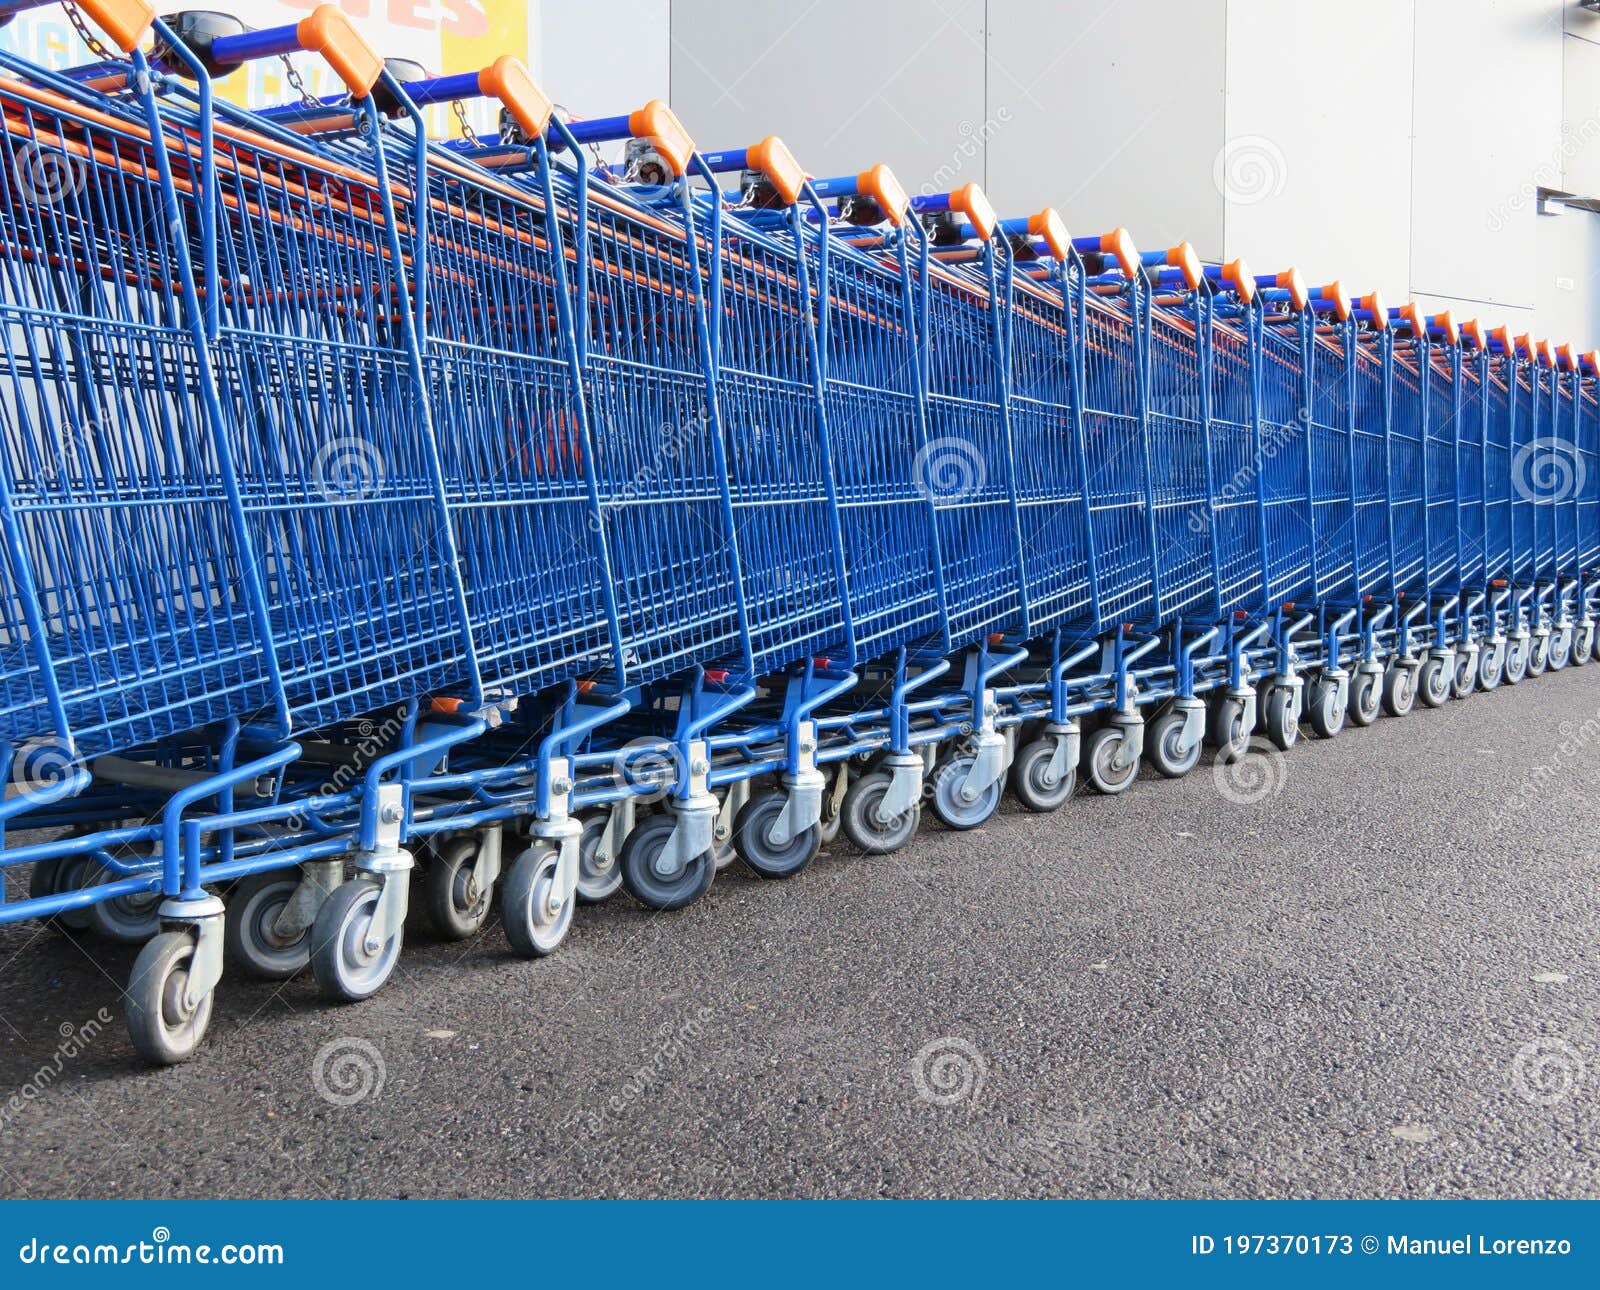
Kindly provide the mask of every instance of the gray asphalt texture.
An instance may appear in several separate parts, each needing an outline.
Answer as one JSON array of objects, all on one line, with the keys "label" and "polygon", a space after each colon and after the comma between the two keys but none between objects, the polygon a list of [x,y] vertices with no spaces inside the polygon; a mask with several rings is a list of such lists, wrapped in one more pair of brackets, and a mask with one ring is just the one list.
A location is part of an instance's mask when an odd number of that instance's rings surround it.
[{"label": "gray asphalt texture", "polygon": [[[841,842],[796,881],[768,884],[730,870],[701,904],[679,915],[648,914],[625,898],[583,911],[559,955],[533,964],[512,957],[497,925],[466,946],[411,937],[397,979],[365,1005],[325,1007],[307,978],[276,987],[227,977],[204,1052],[180,1069],[138,1069],[122,1026],[120,993],[133,953],[27,926],[0,928],[0,1190],[18,1196],[1182,1196],[1593,1196],[1600,1194],[1597,838],[1600,834],[1600,666],[1587,666],[1296,748],[1284,759],[1258,758],[1224,797],[1209,758],[1183,782],[1143,778],[1122,798],[1078,797],[1054,817],[1029,816],[1011,804],[976,834],[949,833],[930,821],[901,855],[865,859]],[[62,1057],[62,1027],[91,1025],[103,1006],[115,1020]]]}]

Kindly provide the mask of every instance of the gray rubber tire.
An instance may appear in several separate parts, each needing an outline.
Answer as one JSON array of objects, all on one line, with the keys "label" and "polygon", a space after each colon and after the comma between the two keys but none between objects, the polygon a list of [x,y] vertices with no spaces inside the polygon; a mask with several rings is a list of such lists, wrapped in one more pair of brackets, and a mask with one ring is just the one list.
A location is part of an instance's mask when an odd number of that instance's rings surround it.
[{"label": "gray rubber tire", "polygon": [[184,1006],[183,996],[195,950],[194,936],[187,931],[162,932],[147,942],[134,963],[125,1002],[125,1018],[131,1042],[141,1058],[150,1063],[163,1066],[176,1065],[192,1057],[205,1036],[212,1013],[214,992],[208,992],[191,1011]]}]

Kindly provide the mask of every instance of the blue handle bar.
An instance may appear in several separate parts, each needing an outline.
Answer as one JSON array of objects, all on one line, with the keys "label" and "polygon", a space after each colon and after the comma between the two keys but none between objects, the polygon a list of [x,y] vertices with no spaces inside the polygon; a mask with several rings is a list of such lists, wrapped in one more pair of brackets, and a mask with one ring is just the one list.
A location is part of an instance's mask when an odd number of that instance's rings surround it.
[{"label": "blue handle bar", "polygon": [[210,54],[216,62],[223,64],[238,64],[263,58],[298,52],[301,48],[298,23],[230,36],[219,37],[212,42]]},{"label": "blue handle bar", "polygon": [[633,132],[630,125],[631,114],[625,115],[568,122],[568,130],[577,143],[582,144],[613,141],[631,137]]},{"label": "blue handle bar", "polygon": [[707,169],[714,173],[726,173],[751,169],[748,159],[751,148],[736,149],[702,153],[701,158]]},{"label": "blue handle bar", "polygon": [[462,100],[481,96],[480,74],[475,71],[431,79],[404,83],[403,88],[408,98],[419,107]]}]

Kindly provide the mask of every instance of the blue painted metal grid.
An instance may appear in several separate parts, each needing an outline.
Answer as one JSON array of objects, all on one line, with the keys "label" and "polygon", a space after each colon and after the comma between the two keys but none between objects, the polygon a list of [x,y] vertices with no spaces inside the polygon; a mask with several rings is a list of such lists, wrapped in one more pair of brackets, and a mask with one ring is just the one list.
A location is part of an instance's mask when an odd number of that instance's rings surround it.
[{"label": "blue painted metal grid", "polygon": [[[593,459],[572,327],[571,289],[561,257],[570,244],[570,231],[551,217],[544,193],[516,189],[436,150],[427,167],[426,291],[421,330],[428,395],[438,433],[445,497],[460,558],[471,630],[483,684],[490,695],[526,694],[568,678],[618,667],[618,645],[606,594],[611,574],[591,493]],[[391,156],[408,192],[420,189],[408,149],[396,148]],[[408,230],[418,231],[417,213],[412,202],[400,210]]]},{"label": "blue painted metal grid", "polygon": [[1406,592],[1424,589],[1427,569],[1425,452],[1429,418],[1428,381],[1423,365],[1427,355],[1417,342],[1390,337],[1387,346],[1391,376],[1390,425],[1387,447],[1389,496],[1387,509],[1391,547],[1391,590]]},{"label": "blue painted metal grid", "polygon": [[985,245],[979,265],[963,270],[936,265],[920,276],[919,321],[926,382],[927,443],[917,464],[919,480],[930,496],[942,558],[946,616],[952,648],[975,643],[994,631],[1025,629],[1021,591],[1020,550],[1012,476],[1013,454],[1006,402],[1005,327],[1009,305],[991,245]]},{"label": "blue painted metal grid", "polygon": [[1351,440],[1351,494],[1354,528],[1355,593],[1362,596],[1392,591],[1389,531],[1389,473],[1387,455],[1389,393],[1387,337],[1358,335],[1353,347],[1353,426]]},{"label": "blue painted metal grid", "polygon": [[1144,438],[1144,377],[1133,315],[1091,294],[1084,313],[1083,343],[1085,451],[1094,547],[1101,564],[1096,573],[1099,589],[1098,619],[1102,626],[1153,619],[1156,614],[1153,541],[1148,504],[1150,482]]},{"label": "blue painted metal grid", "polygon": [[[703,283],[697,264],[704,247],[687,204],[647,209],[596,183],[583,223],[577,279],[585,353],[584,365],[601,523],[610,555],[624,665],[629,679],[640,683],[660,679],[698,663],[733,660],[748,665],[751,651],[740,609],[725,456],[716,415]],[[563,218],[577,224],[570,177],[563,171]]]},{"label": "blue painted metal grid", "polygon": [[1485,359],[1484,498],[1484,518],[1486,577],[1491,582],[1508,578],[1512,575],[1513,557],[1511,469],[1515,407],[1511,389],[1515,380],[1514,359],[1505,354],[1494,354]]},{"label": "blue painted metal grid", "polygon": [[1058,265],[1049,279],[1055,290],[1019,285],[1013,294],[1009,344],[1011,417],[1016,453],[1017,499],[1027,580],[1024,595],[1030,627],[1037,633],[1070,626],[1096,635],[1100,630],[1089,524],[1090,503],[1084,469],[1084,428],[1078,391],[1084,304],[1081,269],[1075,265]]},{"label": "blue painted metal grid", "polygon": [[1215,321],[1211,330],[1211,358],[1209,378],[1211,401],[1212,518],[1215,526],[1220,576],[1217,590],[1219,611],[1258,610],[1265,606],[1265,558],[1261,508],[1262,482],[1259,466],[1254,357],[1248,318]]},{"label": "blue painted metal grid", "polygon": [[[27,68],[8,61],[0,136],[0,244],[10,249],[0,260],[0,416],[5,462],[0,498],[6,580],[0,600],[0,739],[69,741],[84,756],[164,736],[237,713],[276,708],[277,689],[245,574],[249,554],[229,513],[226,479],[232,464],[212,436],[197,390],[199,357],[183,301],[180,256],[167,237],[155,146],[137,114],[84,91],[85,113],[59,94],[47,100],[25,82]],[[185,186],[198,182],[188,156],[172,158]]]},{"label": "blue painted metal grid", "polygon": [[811,265],[803,249],[805,232],[801,207],[787,213],[788,237],[782,241],[735,217],[721,221],[718,253],[703,255],[716,349],[716,392],[725,441],[730,496],[752,652],[757,671],[831,651],[851,658],[829,441],[818,377],[819,355]]},{"label": "blue painted metal grid", "polygon": [[1354,589],[1355,529],[1351,490],[1351,348],[1349,327],[1337,327],[1316,336],[1309,350],[1310,373],[1308,438],[1311,463],[1311,516],[1317,539],[1315,550],[1317,581],[1316,594],[1324,598],[1348,597]]},{"label": "blue painted metal grid", "polygon": [[[1219,612],[1215,543],[1221,537],[1213,523],[1213,496],[1228,497],[1229,488],[1215,495],[1208,454],[1206,381],[1212,350],[1212,306],[1208,295],[1191,291],[1182,304],[1157,305],[1144,295],[1145,315],[1140,331],[1148,374],[1147,435],[1152,513],[1156,622],[1164,623],[1194,611]],[[1254,493],[1254,479],[1234,482]]]},{"label": "blue painted metal grid", "polygon": [[1456,471],[1457,506],[1455,514],[1459,552],[1460,579],[1463,586],[1480,590],[1487,584],[1485,536],[1485,453],[1484,438],[1487,414],[1486,381],[1487,361],[1481,353],[1466,351],[1461,354],[1458,365],[1459,395],[1456,425]]},{"label": "blue painted metal grid", "polygon": [[928,490],[918,471],[918,456],[925,442],[924,400],[914,319],[913,254],[904,230],[889,230],[882,255],[868,255],[837,240],[829,248],[825,285],[820,283],[819,240],[807,238],[809,265],[818,284],[816,309],[826,375],[824,401],[835,472],[840,528],[854,639],[859,657],[874,659],[915,641],[947,641],[940,576],[941,563]]},{"label": "blue painted metal grid", "polygon": [[1262,319],[1258,337],[1260,348],[1259,453],[1262,482],[1261,498],[1266,558],[1266,604],[1271,607],[1297,602],[1318,591],[1315,576],[1316,534],[1312,495],[1312,471],[1307,370],[1311,333],[1299,314],[1276,321]]}]

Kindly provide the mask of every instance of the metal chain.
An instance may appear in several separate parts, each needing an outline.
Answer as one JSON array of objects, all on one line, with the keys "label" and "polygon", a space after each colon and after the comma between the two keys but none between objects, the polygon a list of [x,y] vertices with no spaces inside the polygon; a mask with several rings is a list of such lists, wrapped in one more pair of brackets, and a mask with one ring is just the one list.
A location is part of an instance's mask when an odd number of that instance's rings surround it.
[{"label": "metal chain", "polygon": [[481,146],[479,138],[470,123],[463,102],[458,99],[453,102],[453,110],[460,127],[463,139],[473,148],[477,148]]},{"label": "metal chain", "polygon": [[280,59],[283,66],[286,80],[291,89],[297,93],[304,107],[318,108],[323,105],[310,91],[302,77],[287,54],[281,54]]},{"label": "metal chain", "polygon": [[117,58],[100,40],[86,22],[76,4],[69,0],[64,0],[63,7],[71,24],[80,38],[95,57],[103,61],[113,61]]}]

